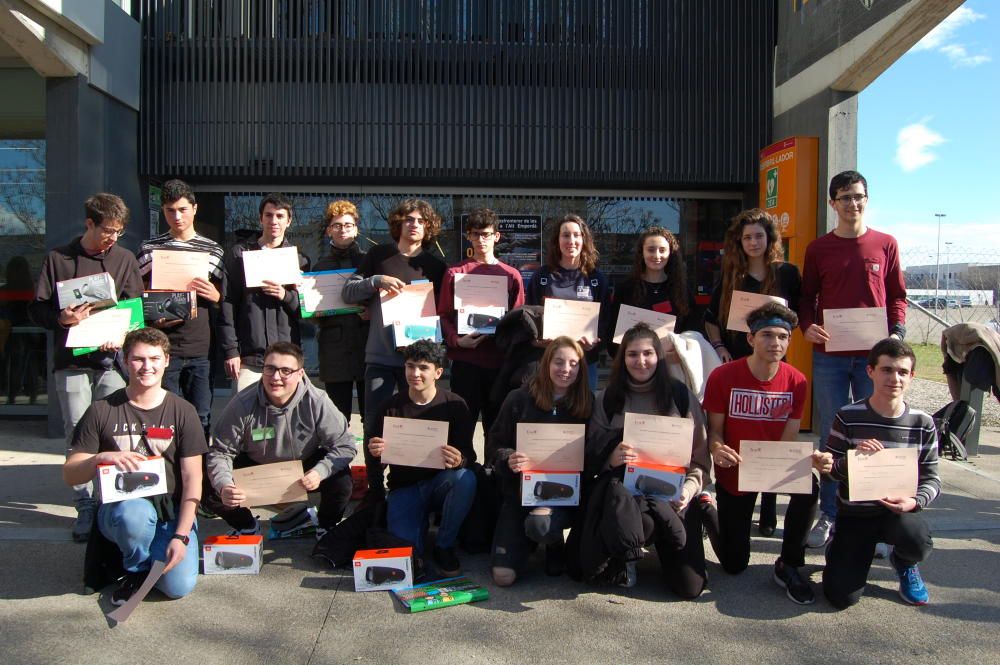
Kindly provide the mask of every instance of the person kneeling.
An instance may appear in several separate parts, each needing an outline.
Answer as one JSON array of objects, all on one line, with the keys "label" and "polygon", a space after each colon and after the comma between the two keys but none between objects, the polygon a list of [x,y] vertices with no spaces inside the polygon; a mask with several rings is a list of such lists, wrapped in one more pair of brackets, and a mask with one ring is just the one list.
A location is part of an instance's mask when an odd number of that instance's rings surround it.
[{"label": "person kneeling", "polygon": [[373,424],[373,435],[368,444],[370,455],[380,460],[385,449],[384,419],[390,417],[448,422],[448,443],[440,447],[443,470],[393,464],[389,465],[387,521],[390,533],[412,543],[419,568],[422,557],[429,512],[438,511],[441,517],[432,554],[434,562],[440,573],[446,576],[456,576],[461,570],[461,564],[455,552],[455,546],[461,526],[472,505],[476,491],[476,478],[469,466],[477,460],[472,441],[474,424],[464,401],[457,395],[436,385],[443,372],[444,350],[440,345],[421,339],[403,350],[405,378],[408,386],[407,392],[397,393],[381,406]]},{"label": "person kneeling", "polygon": [[165,561],[165,568],[155,587],[171,598],[181,598],[192,591],[197,579],[199,562],[196,516],[202,485],[202,456],[208,451],[204,434],[197,412],[191,404],[162,388],[161,381],[169,360],[170,344],[165,334],[153,327],[132,331],[125,338],[123,349],[129,375],[127,386],[92,404],[84,414],[74,433],[69,456],[63,467],[63,480],[70,485],[80,485],[96,477],[99,465],[111,465],[122,474],[137,472],[141,462],[154,455],[164,459],[166,494],[102,504],[98,510],[96,523],[100,533],[120,548],[125,576],[110,598],[113,605],[124,605],[146,578],[153,561]]},{"label": "person kneeling", "polygon": [[[878,342],[869,353],[866,370],[873,383],[873,394],[869,398],[841,408],[834,420],[826,446],[833,457],[833,466],[829,476],[839,482],[837,497],[838,508],[833,539],[828,549],[823,577],[823,592],[834,607],[844,609],[860,601],[878,542],[895,546],[889,558],[900,581],[899,594],[906,602],[916,605],[926,605],[930,598],[916,565],[929,555],[933,545],[929,527],[919,513],[937,497],[941,488],[938,472],[938,442],[934,422],[929,415],[908,405],[903,397],[914,375],[916,360],[913,350],[904,342],[890,338]],[[874,453],[884,448],[917,448],[917,487],[915,496],[885,497],[875,501],[850,500],[847,457],[852,450]]]},{"label": "person kneeling", "polygon": [[[790,309],[777,303],[768,303],[747,315],[748,340],[753,350],[750,356],[724,364],[713,371],[707,382],[703,406],[708,415],[709,447],[714,463],[718,501],[717,511],[703,494],[698,498],[705,514],[708,535],[722,567],[730,574],[738,574],[748,567],[750,556],[750,533],[756,492],[738,492],[741,441],[796,441],[805,400],[807,382],[803,374],[782,360],[786,354],[797,317]],[[811,493],[791,495],[784,523],[781,554],[774,565],[773,578],[791,600],[799,604],[812,604],[815,600],[814,591],[798,571],[804,564],[805,541],[814,517],[819,495],[819,481],[813,476]],[[831,462],[829,453],[812,453],[812,467],[822,473],[829,470]]]},{"label": "person kneeling", "polygon": [[234,483],[233,468],[301,459],[305,472],[299,481],[306,491],[320,491],[318,522],[319,530],[330,529],[339,522],[350,499],[352,488],[349,466],[356,453],[354,439],[345,416],[339,412],[327,394],[314,386],[305,375],[302,350],[292,342],[275,342],[265,351],[262,378],[238,393],[228,404],[214,430],[214,444],[206,459],[213,492],[205,501],[206,506],[221,517],[232,527],[234,534],[259,534],[259,522],[242,503],[246,501],[246,493]]}]

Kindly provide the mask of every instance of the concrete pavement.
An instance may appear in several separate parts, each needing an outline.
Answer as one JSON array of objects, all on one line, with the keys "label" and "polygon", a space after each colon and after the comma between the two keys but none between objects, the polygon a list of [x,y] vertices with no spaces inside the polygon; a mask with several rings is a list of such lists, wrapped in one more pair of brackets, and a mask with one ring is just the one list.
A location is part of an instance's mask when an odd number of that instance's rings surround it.
[{"label": "concrete pavement", "polygon": [[[0,623],[3,627],[0,662],[12,664],[59,663],[430,663],[459,662],[496,663],[715,662],[764,663],[995,662],[1000,649],[996,628],[1000,620],[1000,431],[984,432],[983,454],[971,464],[942,463],[944,495],[925,513],[935,532],[935,553],[921,568],[931,594],[931,604],[922,608],[907,607],[897,597],[895,579],[887,562],[875,562],[866,596],[859,606],[837,614],[823,599],[818,585],[823,557],[816,551],[807,555],[807,567],[819,598],[815,606],[797,607],[771,580],[771,567],[780,547],[779,539],[755,537],[750,569],[736,577],[725,574],[710,555],[710,589],[696,602],[679,601],[663,589],[655,556],[640,563],[638,587],[631,589],[597,589],[562,578],[546,578],[539,563],[511,589],[494,588],[487,602],[413,615],[403,613],[386,593],[354,593],[350,573],[325,571],[309,558],[311,541],[265,542],[265,565],[260,576],[202,576],[193,595],[178,601],[147,599],[126,624],[110,627],[103,614],[109,607],[101,595],[82,595],[83,546],[69,541],[73,513],[60,478],[62,441],[44,438],[44,422],[1,421],[0,432]],[[471,578],[488,583],[486,555],[461,557]],[[223,532],[221,520],[202,520],[202,535]]]}]

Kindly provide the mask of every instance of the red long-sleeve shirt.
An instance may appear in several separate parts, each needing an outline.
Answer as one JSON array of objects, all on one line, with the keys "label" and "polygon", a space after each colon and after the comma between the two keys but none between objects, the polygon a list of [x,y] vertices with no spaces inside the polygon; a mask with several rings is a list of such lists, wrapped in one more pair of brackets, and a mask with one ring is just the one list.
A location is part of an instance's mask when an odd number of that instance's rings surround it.
[{"label": "red long-sleeve shirt", "polygon": [[508,311],[524,305],[525,293],[520,271],[502,262],[490,265],[478,263],[470,258],[459,264],[448,268],[443,279],[438,305],[443,337],[448,349],[448,357],[453,360],[458,360],[489,369],[498,369],[504,360],[491,335],[474,349],[462,348],[458,346],[458,339],[456,313],[454,305],[455,274],[469,274],[503,276],[507,276],[508,304]]},{"label": "red long-sleeve shirt", "polygon": [[[869,228],[858,238],[842,238],[830,232],[811,242],[806,249],[803,270],[800,307],[798,312],[801,330],[805,331],[813,324],[823,325],[822,310],[864,307],[886,307],[889,333],[905,331],[906,291],[897,242],[893,236]],[[834,355],[867,355],[866,351],[834,352]],[[825,351],[825,345],[817,345],[818,350]]]}]

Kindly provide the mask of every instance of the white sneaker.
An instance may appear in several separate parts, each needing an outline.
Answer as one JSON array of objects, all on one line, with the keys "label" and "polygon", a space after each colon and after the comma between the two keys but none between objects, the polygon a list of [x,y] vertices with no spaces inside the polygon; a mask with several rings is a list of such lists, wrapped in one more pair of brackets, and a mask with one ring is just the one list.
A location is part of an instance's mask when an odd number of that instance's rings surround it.
[{"label": "white sneaker", "polygon": [[815,549],[824,547],[831,537],[834,524],[832,518],[822,513],[820,517],[808,535],[807,542],[807,547]]}]

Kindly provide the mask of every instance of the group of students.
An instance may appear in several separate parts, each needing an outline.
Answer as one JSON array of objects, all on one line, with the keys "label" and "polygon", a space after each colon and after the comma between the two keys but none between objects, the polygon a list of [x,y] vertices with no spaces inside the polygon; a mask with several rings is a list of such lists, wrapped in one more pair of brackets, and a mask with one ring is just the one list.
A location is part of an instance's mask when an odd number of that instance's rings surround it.
[{"label": "group of students", "polygon": [[[292,459],[302,460],[304,489],[320,492],[319,527],[329,530],[341,520],[351,495],[350,463],[356,453],[348,425],[355,387],[363,423],[368,506],[385,500],[387,529],[410,543],[422,562],[429,513],[441,518],[429,558],[444,576],[462,570],[456,552],[459,531],[477,497],[477,457],[471,439],[481,416],[486,440],[484,463],[502,496],[491,547],[491,577],[500,586],[512,585],[540,544],[547,571],[601,583],[636,584],[636,562],[653,545],[670,588],[685,599],[699,596],[708,582],[701,534],[704,527],[723,569],[735,575],[748,566],[755,495],[737,491],[740,440],[795,440],[807,392],[805,375],[782,360],[796,325],[814,346],[814,388],[820,415],[821,444],[811,463],[819,475],[810,494],[793,495],[785,518],[782,549],[773,577],[795,603],[813,603],[814,593],[800,573],[806,545],[828,546],[823,589],[834,607],[843,608],[860,599],[877,543],[890,543],[904,599],[920,605],[928,599],[916,565],[931,551],[930,535],[918,512],[938,494],[934,432],[930,418],[902,400],[916,360],[904,342],[905,294],[895,240],[863,225],[868,183],[857,172],[844,172],[830,182],[830,205],[838,215],[838,227],[809,245],[802,274],[784,259],[779,230],[770,214],[755,209],[737,215],[727,231],[722,275],[704,319],[704,334],[719,366],[701,386],[677,380],[678,352],[642,323],[628,330],[618,346],[609,344],[620,304],[676,315],[675,333],[700,332],[678,242],[668,230],[653,227],[639,235],[632,275],[613,289],[600,269],[592,233],[583,218],[568,214],[553,225],[543,264],[524,286],[519,271],[497,259],[498,217],[486,208],[471,213],[464,231],[473,255],[450,269],[432,253],[442,220],[427,202],[406,199],[388,217],[391,242],[363,253],[357,243],[359,212],[346,200],[329,204],[324,221],[331,252],[315,269],[353,269],[342,298],[363,308],[360,313],[318,318],[321,392],[306,378],[298,336],[298,298],[293,284],[243,287],[241,252],[284,246],[293,210],[285,197],[270,195],[261,204],[261,236],[226,251],[194,231],[195,195],[181,180],[164,184],[162,205],[170,231],[143,244],[137,259],[114,243],[129,215],[118,197],[102,194],[87,200],[85,234],[47,257],[31,314],[57,332],[56,381],[70,446],[63,477],[77,489],[81,540],[95,532],[119,545],[126,575],[112,602],[126,602],[154,558],[168,561],[159,588],[173,598],[191,591],[197,572],[196,505],[200,499],[241,534],[260,529],[231,473],[235,467]],[[136,297],[148,283],[152,248],[209,253],[210,277],[191,282],[204,316],[177,324],[158,321],[128,335],[122,350],[110,343],[91,356],[69,358],[58,338],[91,312],[88,306],[58,310],[52,288],[58,279],[111,271],[122,297]],[[517,449],[517,423],[569,423],[587,426],[580,507],[522,508],[517,480],[532,461]],[[622,438],[625,413],[679,416],[694,421],[691,460],[680,494],[671,500],[632,496],[622,485],[623,470],[637,455]],[[879,502],[852,502],[847,491],[845,453],[850,449],[874,450],[882,446],[920,446],[920,487],[916,497],[889,497]],[[161,454],[174,470],[168,473],[168,498],[94,506],[83,494],[99,463],[129,470],[146,454]],[[445,346],[424,340],[398,350],[379,301],[417,279],[433,282]],[[391,465],[385,479],[383,424],[387,416],[449,422],[440,470]],[[455,277],[462,274],[506,277],[509,311],[494,335],[458,335],[454,303]],[[823,309],[886,306],[891,336],[867,353],[824,353]],[[540,312],[546,297],[602,302],[598,339],[545,338]],[[208,439],[210,319],[238,390]],[[747,335],[727,330],[728,304],[735,289],[781,296],[791,305],[768,304],[749,315]],[[597,360],[604,348],[613,356],[609,385],[595,395]],[[772,534],[776,521],[773,499],[761,502],[761,533]],[[450,363],[450,391],[436,384]],[[165,427],[174,434],[167,440],[150,437]],[[716,498],[705,492],[714,470]],[[820,496],[823,516],[812,526]]]}]

